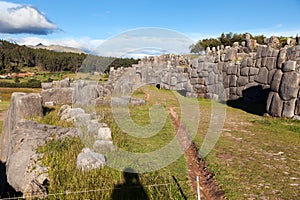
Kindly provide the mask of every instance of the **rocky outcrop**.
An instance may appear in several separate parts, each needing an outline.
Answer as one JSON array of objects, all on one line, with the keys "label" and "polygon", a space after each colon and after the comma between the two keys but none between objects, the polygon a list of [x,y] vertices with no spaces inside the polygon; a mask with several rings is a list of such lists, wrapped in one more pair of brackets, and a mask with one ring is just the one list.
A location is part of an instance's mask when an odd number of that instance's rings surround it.
[{"label": "rocky outcrop", "polygon": [[16,126],[16,124],[27,117],[36,116],[42,116],[43,112],[42,103],[42,97],[38,94],[13,93],[11,100],[9,109],[5,120],[3,125],[2,132],[0,139],[0,158],[1,162],[6,163],[7,160],[11,151],[12,135]]},{"label": "rocky outcrop", "polygon": [[24,196],[41,195],[46,195],[47,187],[50,181],[48,177],[48,168],[43,166],[40,159],[44,156],[36,152],[38,148],[44,145],[47,140],[60,139],[67,137],[77,137],[78,133],[76,129],[63,128],[54,126],[51,126],[30,121],[26,121],[17,123],[11,135],[11,141],[9,146],[11,147],[11,151],[8,155],[6,166],[7,182],[17,191],[22,192]]},{"label": "rocky outcrop", "polygon": [[41,124],[26,120],[26,118],[33,116],[43,116],[42,99],[41,95],[37,94],[13,93],[8,114],[5,120],[0,140],[1,145],[0,147],[1,163],[6,164],[6,170],[7,182],[17,191],[23,193],[24,196],[31,195],[42,195],[46,193],[46,188],[49,182],[48,175],[48,169],[41,164],[40,159],[43,156],[35,151],[41,146],[44,145],[47,140],[52,139],[60,139],[69,136],[73,137],[79,135],[76,129],[63,128]]}]

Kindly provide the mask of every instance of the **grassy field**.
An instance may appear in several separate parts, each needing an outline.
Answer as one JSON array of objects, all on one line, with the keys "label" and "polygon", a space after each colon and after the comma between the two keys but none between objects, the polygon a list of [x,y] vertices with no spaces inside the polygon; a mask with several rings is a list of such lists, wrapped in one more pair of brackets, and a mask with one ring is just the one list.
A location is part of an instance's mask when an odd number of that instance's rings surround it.
[{"label": "grassy field", "polygon": [[0,135],[1,135],[3,123],[5,115],[5,112],[8,110],[9,106],[9,101],[4,101],[0,102]]},{"label": "grassy field", "polygon": [[[225,192],[228,199],[300,199],[300,170],[300,122],[287,119],[280,119],[250,114],[239,109],[228,107],[223,132],[212,152],[206,158],[209,168],[215,173],[215,177]],[[209,102],[206,102],[207,106],[202,107],[203,114],[199,130],[199,134],[195,141],[199,148],[200,148],[208,127],[208,120],[210,116]],[[248,109],[252,107],[256,109],[254,105],[248,105]]]},{"label": "grassy field", "polygon": [[15,92],[33,93],[37,93],[41,92],[41,89],[22,88],[0,88],[0,100],[3,102],[9,102],[11,98],[12,93]]},{"label": "grassy field", "polygon": [[[222,133],[215,147],[205,159],[208,164],[210,170],[214,172],[216,180],[225,192],[228,199],[300,199],[300,122],[294,120],[265,117],[249,113],[257,113],[256,106],[243,104],[242,108],[248,108],[248,112],[232,107],[227,107],[226,118]],[[84,173],[76,169],[76,157],[84,146],[80,139],[67,139],[61,142],[52,141],[39,150],[45,154],[43,162],[50,167],[50,177],[51,181],[49,192],[54,193],[70,192],[69,196],[64,194],[48,198],[53,199],[93,199],[97,198],[110,199],[115,186],[124,183],[123,173],[108,167]],[[182,195],[172,177],[173,176],[177,179],[181,188],[188,199],[194,199],[188,180],[185,158],[181,157],[173,163],[156,172],[139,174],[140,183],[144,188],[150,199],[183,199]],[[160,148],[169,142],[174,136],[174,129],[169,118],[161,131],[153,137],[145,139],[138,139],[124,133],[117,125],[112,116],[110,109],[106,108],[97,108],[98,112],[104,114],[104,122],[108,123],[112,130],[114,144],[123,149],[134,152],[148,152]],[[130,108],[133,120],[140,125],[144,125],[150,122],[148,109],[154,104],[158,104],[168,107],[173,107],[179,113],[179,107],[175,95],[171,92],[149,87],[145,87],[134,94],[139,97],[145,97],[147,93],[151,96],[146,106],[134,107]],[[208,100],[199,100],[200,116],[200,122],[198,132],[194,140],[196,145],[200,148],[209,126],[212,102]],[[66,126],[71,125],[60,122],[56,116],[57,109],[39,121],[51,124]],[[79,194],[71,194],[72,191],[97,190]]]},{"label": "grassy field", "polygon": [[[25,83],[29,81],[31,80],[29,79],[35,79],[40,81],[41,82],[49,82],[62,80],[68,77],[68,78],[76,80],[76,79],[89,80],[93,80],[97,81],[104,82],[108,79],[108,76],[104,75],[95,75],[92,73],[84,73],[64,72],[55,72],[55,73],[39,71],[38,72],[35,70],[28,71],[28,70],[24,72],[33,72],[37,74],[33,77],[21,77],[18,79],[21,83]],[[15,83],[15,78],[10,78],[12,79],[0,79],[0,82]]]},{"label": "grassy field", "polygon": [[[116,188],[125,183],[122,172],[108,167],[83,173],[76,169],[76,158],[84,146],[81,140],[77,139],[67,139],[61,142],[54,141],[50,142],[40,150],[45,156],[43,161],[45,165],[50,167],[49,175],[51,180],[50,184],[49,193],[60,193],[65,191],[69,191],[70,195],[59,195],[53,196],[53,199],[111,199]],[[191,190],[189,183],[187,169],[185,160],[183,156],[171,164],[157,171],[139,174],[139,183],[144,189],[149,199],[184,199],[184,196],[189,199],[194,199],[195,197]],[[114,144],[123,149],[132,152],[149,152],[168,144],[170,140],[174,138],[174,129],[171,120],[168,118],[165,125],[161,131],[153,137],[145,139],[139,139],[125,134],[117,125],[113,118],[109,106],[102,108],[97,108],[97,111],[105,114],[103,121],[108,124],[112,131]],[[153,95],[150,102],[144,106],[131,108],[133,120],[142,125],[146,124],[150,121],[148,111],[153,102],[157,103],[158,99]],[[52,112],[39,122],[44,120],[49,123],[55,124],[55,116],[57,110]],[[164,92],[165,97],[170,99],[169,104],[176,104],[173,93],[169,92]],[[95,190],[97,191],[78,194],[71,194],[75,191],[88,191]],[[161,93],[157,90],[151,88],[152,93],[157,95]],[[137,193],[141,192],[139,187],[132,192]],[[184,194],[180,194],[179,187],[181,188]],[[138,94],[143,96],[143,91]],[[173,176],[178,181],[175,183]]]}]

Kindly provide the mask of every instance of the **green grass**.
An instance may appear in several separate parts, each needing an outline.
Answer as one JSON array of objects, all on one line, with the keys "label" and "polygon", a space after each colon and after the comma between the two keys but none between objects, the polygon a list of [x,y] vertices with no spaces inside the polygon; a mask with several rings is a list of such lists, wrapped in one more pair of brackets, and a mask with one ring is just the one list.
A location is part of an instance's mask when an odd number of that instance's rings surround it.
[{"label": "green grass", "polygon": [[51,125],[55,126],[66,127],[73,127],[73,123],[72,122],[68,122],[61,120],[60,121],[60,117],[58,114],[60,107],[58,106],[54,106],[56,107],[44,107],[44,112],[45,112],[43,117],[30,117],[29,120],[31,120],[35,121],[39,123]]},{"label": "green grass", "polygon": [[0,100],[9,102],[11,98],[12,93],[16,92],[33,93],[38,93],[42,90],[41,89],[37,89],[25,88],[0,88]]},{"label": "green grass", "polygon": [[4,112],[8,110],[10,103],[9,101],[3,101],[1,102],[0,103],[0,112]]},{"label": "green grass", "polygon": [[223,134],[220,138],[214,149],[206,158],[210,168],[215,174],[216,179],[226,193],[227,199],[246,199],[250,198],[261,199],[296,199],[300,197],[299,186],[295,185],[300,183],[300,156],[300,139],[299,134],[300,126],[300,122],[286,119],[267,118],[247,113],[237,109],[229,108],[228,111]]},{"label": "green grass", "polygon": [[[4,101],[0,102],[0,113],[6,112],[8,110],[9,106],[9,102],[7,101]],[[0,136],[2,132],[3,121],[4,119],[1,118],[0,121]]]},{"label": "green grass", "polygon": [[[123,173],[117,170],[107,167],[101,169],[88,171],[84,173],[76,168],[76,160],[77,156],[81,151],[84,146],[81,139],[66,139],[61,142],[57,141],[52,141],[38,151],[45,154],[43,160],[44,164],[49,167],[50,184],[49,193],[60,193],[66,191],[73,192],[78,191],[103,189],[103,191],[94,192],[72,195],[62,195],[50,197],[48,199],[110,199],[113,190],[115,186],[124,183]],[[175,182],[172,177],[173,176],[177,179],[185,195],[190,199],[195,199],[189,184],[188,175],[185,159],[182,155],[179,159],[167,166],[157,171],[139,174],[140,184],[144,187],[147,194],[150,199],[183,199]],[[98,112],[106,113],[104,121],[111,127],[114,144],[120,148],[132,152],[147,152],[155,150],[167,144],[174,136],[174,130],[170,118],[168,118],[164,127],[158,134],[150,138],[144,139],[140,139],[130,136],[122,131],[117,125],[112,116],[110,108],[97,108]],[[131,111],[133,119],[143,126],[149,122],[148,108],[153,105],[149,102],[147,105],[139,107],[132,107]],[[56,109],[49,113],[43,118],[39,122],[59,125],[60,122],[55,123],[55,119]],[[172,99],[172,93],[169,93],[170,99]],[[154,186],[158,184],[167,184],[165,185]],[[153,91],[153,93],[158,93],[158,91]]]},{"label": "green grass", "polygon": [[[228,199],[300,199],[300,186],[300,122],[286,119],[280,119],[250,114],[238,108],[228,107],[223,132],[214,148],[206,158],[209,169],[213,172],[218,183],[225,192]],[[122,172],[107,167],[83,173],[76,169],[76,158],[84,146],[81,140],[76,139],[66,139],[60,142],[52,141],[39,150],[45,154],[43,161],[45,165],[49,166],[50,184],[49,193],[55,193],[99,189],[105,189],[101,191],[79,194],[73,194],[48,197],[52,199],[110,199],[113,187],[124,182]],[[155,172],[139,174],[140,182],[145,189],[150,199],[182,199],[172,176],[177,178],[186,196],[190,199],[194,199],[188,180],[185,158],[181,157],[173,163]],[[162,130],[155,136],[143,139],[133,137],[123,132],[114,120],[109,107],[96,108],[99,113],[104,113],[104,120],[112,130],[114,144],[125,150],[133,152],[148,152],[159,148],[167,144],[174,136],[174,130],[169,116]],[[149,108],[155,104],[159,104],[166,108],[173,107],[179,114],[179,106],[176,96],[170,91],[161,90],[151,87],[144,87],[135,92],[135,97],[142,97],[150,93],[150,98],[145,106],[130,107],[130,113],[133,121],[140,125],[150,124]],[[195,140],[196,145],[200,148],[209,126],[212,102],[208,100],[198,100],[200,111],[200,122]],[[39,121],[55,125],[69,126],[70,124],[62,124],[55,116],[56,109]],[[167,186],[149,187],[146,185],[160,184],[162,183],[171,183]],[[242,109],[248,106],[243,104]],[[217,106],[225,106],[220,104]]]},{"label": "green grass", "polygon": [[[47,199],[110,199],[113,190],[115,186],[123,182],[124,184],[123,173],[117,170],[106,167],[96,170],[92,170],[84,173],[76,168],[76,158],[84,146],[79,139],[66,139],[61,142],[53,141],[49,143],[39,151],[45,154],[43,161],[46,166],[49,166],[50,185],[49,192],[51,194],[55,193],[93,190],[101,190],[99,191],[79,194],[59,195],[51,196]],[[139,174],[140,183],[144,188],[147,194],[150,199],[182,199],[182,197],[178,190],[177,186],[172,177],[173,174],[177,179],[180,179],[181,186],[189,191],[188,182],[187,177],[180,171],[179,171],[182,164],[178,166],[177,164],[184,163],[184,159],[182,157],[178,162],[156,172]],[[153,185],[156,184],[170,184],[154,187],[149,185]],[[187,195],[190,197],[190,191]]]}]

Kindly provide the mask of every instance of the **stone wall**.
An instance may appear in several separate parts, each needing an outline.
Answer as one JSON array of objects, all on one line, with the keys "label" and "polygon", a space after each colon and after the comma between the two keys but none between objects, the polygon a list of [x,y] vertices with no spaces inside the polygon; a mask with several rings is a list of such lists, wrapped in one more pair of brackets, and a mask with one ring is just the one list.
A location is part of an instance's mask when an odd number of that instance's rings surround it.
[{"label": "stone wall", "polygon": [[53,102],[53,104],[71,104],[72,102],[72,98],[74,90],[74,87],[72,87],[70,79],[66,78],[66,79],[59,81],[55,81],[48,83],[42,83],[42,90],[41,95],[43,100],[43,104],[47,103],[48,102]]},{"label": "stone wall", "polygon": [[296,45],[298,46],[287,48],[283,48],[280,52],[277,61],[276,69],[274,70],[274,74],[271,83],[271,91],[269,94],[266,108],[268,113],[272,116],[278,117],[295,118],[299,119],[300,113],[300,100],[299,85],[300,81],[299,78],[300,56],[300,45]]},{"label": "stone wall", "polygon": [[110,93],[109,85],[101,85],[95,81],[87,81],[79,80],[72,82],[67,78],[60,81],[55,81],[51,83],[42,83],[42,90],[41,94],[43,102],[43,104],[61,105],[66,104],[74,104],[79,106],[83,106],[93,104],[96,102],[98,98],[103,97],[110,96],[111,92]]},{"label": "stone wall", "polygon": [[[212,99],[227,100],[235,100],[242,99],[247,102],[256,103],[261,102],[266,104],[266,112],[272,116],[279,117],[286,117],[291,118],[300,115],[299,85],[300,45],[292,46],[287,46],[279,50],[274,42],[268,42],[268,45],[259,45],[252,41],[248,37],[249,41],[241,45],[235,43],[233,47],[207,48],[205,55],[202,55],[195,59],[188,59],[182,56],[172,55],[167,55],[144,57],[138,64],[128,68],[111,69],[109,79],[106,84],[100,85],[96,82],[86,82],[79,80],[71,84],[69,80],[43,84],[43,90],[42,92],[43,102],[53,102],[56,104],[78,104],[82,106],[97,103],[101,105],[106,102],[106,97],[123,95],[127,96],[135,89],[145,84],[153,85],[161,89],[176,90],[186,96]],[[276,41],[274,38],[269,41]],[[254,48],[257,50],[253,53]]]},{"label": "stone wall", "polygon": [[266,110],[270,115],[278,117],[287,117],[291,118],[296,115],[300,115],[300,101],[298,96],[299,84],[300,45],[290,47],[288,46],[279,50],[269,45],[256,45],[256,52],[246,51],[244,46],[237,45],[234,47],[218,48],[213,50],[207,49],[206,55],[201,55],[196,59],[188,60],[179,56],[169,55],[164,55],[157,57],[145,57],[139,63],[131,68],[125,69],[111,69],[111,75],[110,80],[116,92],[121,93],[129,93],[139,86],[145,84],[153,85],[159,88],[179,91],[187,96],[223,100],[233,100],[242,99],[248,102],[255,103],[262,102],[267,104]]}]

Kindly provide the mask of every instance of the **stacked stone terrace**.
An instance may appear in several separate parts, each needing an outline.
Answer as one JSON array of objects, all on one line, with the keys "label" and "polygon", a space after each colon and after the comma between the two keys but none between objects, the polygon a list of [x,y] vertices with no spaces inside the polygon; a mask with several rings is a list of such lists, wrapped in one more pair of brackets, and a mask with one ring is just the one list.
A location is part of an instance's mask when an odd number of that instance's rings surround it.
[{"label": "stacked stone terrace", "polygon": [[272,37],[267,40],[268,45],[260,45],[246,36],[245,42],[240,45],[236,42],[233,47],[207,48],[205,55],[200,56],[196,59],[190,60],[181,56],[173,55],[162,55],[158,57],[153,56],[144,58],[136,65],[128,69],[111,69],[112,78],[114,77],[113,82],[118,82],[120,86],[120,91],[129,91],[134,90],[134,86],[139,83],[151,84],[163,89],[175,90],[180,91],[187,96],[223,100],[237,100],[243,98],[245,101],[254,103],[263,102],[267,104],[266,110],[271,116],[292,118],[300,115],[299,86],[300,50],[300,45],[292,46],[293,44],[287,45],[279,50],[277,47],[278,38]]},{"label": "stacked stone terrace", "polygon": [[[99,105],[106,104],[106,97],[122,95],[127,96],[135,89],[145,84],[157,86],[158,88],[179,91],[186,96],[212,99],[227,100],[235,100],[242,99],[248,102],[255,103],[261,102],[266,103],[266,112],[272,116],[279,117],[297,118],[300,114],[299,85],[300,51],[300,47],[299,43],[294,44],[291,40],[284,48],[278,49],[278,39],[275,37],[268,38],[265,45],[257,44],[255,40],[251,40],[249,36],[246,36],[245,41],[241,44],[236,43],[231,47],[207,48],[205,54],[191,60],[185,57],[171,54],[167,55],[145,57],[139,63],[130,68],[125,68],[111,69],[109,80],[106,84],[100,85],[95,82],[85,83],[78,80],[76,84],[71,84],[68,79],[58,83],[53,83],[43,84],[42,98],[45,102],[49,102],[53,101],[57,104],[70,103],[91,104],[85,100],[98,102]],[[76,97],[75,100],[80,99],[82,102],[74,102],[74,93]]]}]

